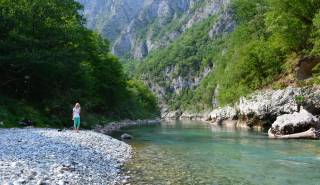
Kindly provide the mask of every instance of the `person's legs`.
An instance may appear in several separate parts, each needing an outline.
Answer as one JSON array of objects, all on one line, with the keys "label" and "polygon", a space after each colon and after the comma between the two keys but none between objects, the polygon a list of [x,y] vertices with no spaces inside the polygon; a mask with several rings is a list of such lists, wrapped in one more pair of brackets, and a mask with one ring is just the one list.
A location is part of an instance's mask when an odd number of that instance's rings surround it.
[{"label": "person's legs", "polygon": [[78,129],[77,128],[77,123],[76,118],[73,119],[74,123],[74,130]]},{"label": "person's legs", "polygon": [[80,125],[80,117],[76,117],[78,118],[75,118],[75,128],[78,132]]}]

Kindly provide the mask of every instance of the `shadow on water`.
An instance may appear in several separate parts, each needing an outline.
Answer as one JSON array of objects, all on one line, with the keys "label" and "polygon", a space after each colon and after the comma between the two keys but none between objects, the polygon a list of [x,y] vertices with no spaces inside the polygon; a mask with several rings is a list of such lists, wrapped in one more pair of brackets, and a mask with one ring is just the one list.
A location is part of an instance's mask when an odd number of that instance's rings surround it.
[{"label": "shadow on water", "polygon": [[214,126],[193,121],[186,122],[174,122],[168,123],[164,122],[160,125],[130,128],[114,134],[114,136],[119,138],[122,133],[128,133],[135,138],[127,142],[134,147],[134,157],[125,167],[126,173],[131,176],[130,183],[133,184],[217,184],[221,185],[232,184],[277,184],[281,185],[286,184],[303,184],[307,185],[320,184],[320,142],[313,140],[269,140],[265,132],[242,128],[226,127]]}]

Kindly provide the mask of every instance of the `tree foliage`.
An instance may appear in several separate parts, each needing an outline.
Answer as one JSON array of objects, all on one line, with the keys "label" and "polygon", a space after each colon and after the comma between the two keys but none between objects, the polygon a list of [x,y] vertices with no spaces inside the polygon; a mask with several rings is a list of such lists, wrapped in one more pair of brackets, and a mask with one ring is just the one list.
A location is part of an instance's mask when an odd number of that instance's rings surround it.
[{"label": "tree foliage", "polygon": [[[107,40],[103,39],[98,35],[84,27],[85,21],[81,14],[82,6],[73,0],[0,0],[0,82],[1,96],[6,96],[33,105],[48,116],[69,117],[70,108],[75,101],[79,101],[84,105],[86,109],[95,113],[125,118],[126,117],[131,117],[120,109],[130,102],[130,106],[125,109],[136,109],[135,104],[130,100],[136,95],[131,93],[132,86],[127,83],[128,79],[122,70],[122,66],[116,57],[109,52],[109,44]],[[146,93],[150,96],[143,88],[142,94]],[[137,88],[138,92],[142,89]],[[149,102],[154,106],[153,102]]]}]

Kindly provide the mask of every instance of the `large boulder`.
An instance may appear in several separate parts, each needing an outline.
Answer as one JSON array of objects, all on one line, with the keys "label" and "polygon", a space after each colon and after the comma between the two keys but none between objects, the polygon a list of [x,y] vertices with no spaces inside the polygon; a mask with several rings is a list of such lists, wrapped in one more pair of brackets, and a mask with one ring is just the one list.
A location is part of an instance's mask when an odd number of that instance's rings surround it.
[{"label": "large boulder", "polygon": [[293,88],[289,87],[282,90],[269,90],[261,91],[247,98],[242,97],[240,100],[239,105],[240,114],[247,116],[253,116],[257,117],[262,120],[265,119],[274,119],[278,116],[284,114],[289,114],[297,111],[297,106],[294,97],[301,94],[301,88]]},{"label": "large boulder", "polygon": [[286,135],[299,133],[304,132],[310,129],[311,128],[319,129],[319,119],[310,113],[303,109],[299,112],[295,112],[292,114],[285,114],[277,117],[276,121],[273,123],[271,129],[270,127],[269,135]]}]

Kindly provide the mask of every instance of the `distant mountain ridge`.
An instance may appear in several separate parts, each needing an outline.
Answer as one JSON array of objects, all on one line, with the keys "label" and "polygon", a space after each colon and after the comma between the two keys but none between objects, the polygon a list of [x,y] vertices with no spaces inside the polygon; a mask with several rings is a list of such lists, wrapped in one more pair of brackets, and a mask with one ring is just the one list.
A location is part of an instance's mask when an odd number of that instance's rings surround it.
[{"label": "distant mountain ridge", "polygon": [[229,3],[229,0],[142,0],[78,0],[84,7],[84,12],[87,22],[88,27],[97,31],[111,41],[112,52],[120,57],[141,59],[147,56],[152,50],[166,46],[177,38],[190,27],[212,15],[218,14],[221,9],[225,9]]}]

